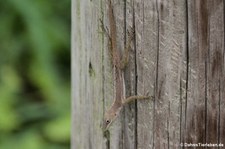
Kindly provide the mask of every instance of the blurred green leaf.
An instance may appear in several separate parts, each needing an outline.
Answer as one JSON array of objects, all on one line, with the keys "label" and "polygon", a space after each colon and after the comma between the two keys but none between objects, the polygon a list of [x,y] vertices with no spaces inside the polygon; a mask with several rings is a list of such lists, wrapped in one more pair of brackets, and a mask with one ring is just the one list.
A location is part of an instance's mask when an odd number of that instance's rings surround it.
[{"label": "blurred green leaf", "polygon": [[[46,143],[41,137],[38,133],[37,131],[36,131],[29,130],[24,133],[17,134],[15,135],[9,136],[3,140],[0,144],[0,148],[9,149],[39,149],[46,148],[48,147]],[[11,138],[10,141],[8,140],[7,139],[7,138]]]},{"label": "blurred green leaf", "polygon": [[70,126],[70,115],[68,114],[66,115],[48,123],[47,124],[44,129],[45,134],[46,134],[49,139],[57,142],[68,142],[69,139],[70,141],[70,127],[64,127],[66,126]]},{"label": "blurred green leaf", "polygon": [[70,134],[70,0],[59,1],[51,0],[10,0],[6,1],[0,1],[0,28],[1,32],[0,37],[1,42],[0,47],[0,136],[0,148],[9,149],[15,148],[22,149],[30,148],[35,149],[43,148],[54,149],[60,149],[69,148]]},{"label": "blurred green leaf", "polygon": [[9,131],[15,129],[20,123],[20,119],[19,121],[18,116],[14,108],[13,108],[16,102],[17,102],[17,98],[16,98],[21,86],[21,83],[19,78],[15,71],[11,69],[11,68],[7,66],[3,66],[0,72],[0,82],[1,80],[0,93],[1,96],[0,101],[0,132],[1,130],[5,131]]}]

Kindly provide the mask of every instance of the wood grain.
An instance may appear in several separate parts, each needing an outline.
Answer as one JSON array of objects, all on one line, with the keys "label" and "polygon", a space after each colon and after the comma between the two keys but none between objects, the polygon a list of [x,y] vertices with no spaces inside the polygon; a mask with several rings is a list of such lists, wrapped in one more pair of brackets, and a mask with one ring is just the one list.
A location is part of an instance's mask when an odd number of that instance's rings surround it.
[{"label": "wood grain", "polygon": [[[72,18],[73,22],[72,29],[72,91],[72,123],[73,127],[71,132],[72,136],[71,140],[72,148],[80,149],[101,148],[104,146],[103,134],[100,128],[100,124],[103,114],[103,83],[102,85],[103,79],[103,62],[102,55],[103,49],[102,45],[101,34],[98,34],[98,27],[99,23],[98,21],[100,14],[97,8],[100,7],[100,1],[95,2],[91,3],[92,2],[85,0],[80,1],[73,1],[72,10]],[[88,14],[89,18],[86,17]]]},{"label": "wood grain", "polygon": [[207,71],[206,69],[208,45],[208,27],[207,3],[202,1],[198,0],[196,1],[188,1],[188,48],[189,58],[188,79],[188,86],[187,101],[185,106],[187,107],[186,112],[186,130],[185,134],[186,138],[185,137],[184,143],[206,143],[205,125],[206,123],[206,110],[205,112],[206,104],[206,75]]},{"label": "wood grain", "polygon": [[[225,100],[221,98],[221,85],[224,86],[221,82],[220,78],[224,78],[223,70],[224,64],[223,58],[224,52],[224,15],[223,11],[224,7],[223,1],[217,0],[214,1],[210,0],[204,2],[199,0],[197,1],[189,1],[188,6],[188,30],[189,38],[188,42],[189,57],[188,85],[187,107],[186,120],[186,138],[185,142],[200,143],[219,143],[220,133],[220,127],[221,113],[223,116],[225,111],[220,112],[221,104],[220,102]],[[203,147],[197,147],[200,148],[205,148]]]},{"label": "wood grain", "polygon": [[[100,127],[104,112],[113,102],[115,94],[114,81],[108,46],[107,36],[101,33],[99,18],[103,19],[105,28],[108,26],[107,1],[103,0],[72,0],[72,31],[71,35],[72,49],[72,114],[71,149],[164,149],[189,148],[180,146],[181,143],[202,143],[225,144],[225,48],[224,50],[225,39],[224,35],[225,1],[221,0],[129,0],[124,1],[118,0],[112,0],[114,8],[114,14],[116,19],[117,31],[117,45],[122,54],[126,44],[127,34],[127,29],[134,26],[135,34],[135,39],[131,46],[130,59],[128,66],[125,71],[126,96],[135,95],[153,95],[156,99],[150,100],[138,101],[124,107],[124,108],[117,119],[110,128],[107,135],[104,135]],[[205,148],[201,146],[197,147],[192,147],[193,149]]]},{"label": "wood grain", "polygon": [[[149,95],[154,95],[156,80],[157,55],[158,39],[158,32],[157,5],[155,1],[148,1],[136,0],[134,4],[135,14],[136,45],[137,73],[137,94],[142,95],[149,93]],[[147,101],[138,102],[137,105],[137,148],[153,148],[154,137],[154,115],[155,111],[154,106],[155,108],[154,100],[150,101],[146,100]]]},{"label": "wood grain", "polygon": [[220,132],[219,128],[221,127],[219,125],[220,121],[220,100],[225,100],[220,97],[221,91],[220,89],[222,84],[221,84],[220,80],[224,77],[225,77],[222,72],[223,63],[224,47],[224,35],[223,4],[223,0],[218,0],[214,1],[212,0],[208,0],[208,4],[209,6],[208,10],[209,14],[209,23],[208,21],[209,27],[209,50],[207,60],[208,58],[207,71],[208,69],[207,76],[207,103],[206,132],[206,142],[217,142],[219,143]]}]

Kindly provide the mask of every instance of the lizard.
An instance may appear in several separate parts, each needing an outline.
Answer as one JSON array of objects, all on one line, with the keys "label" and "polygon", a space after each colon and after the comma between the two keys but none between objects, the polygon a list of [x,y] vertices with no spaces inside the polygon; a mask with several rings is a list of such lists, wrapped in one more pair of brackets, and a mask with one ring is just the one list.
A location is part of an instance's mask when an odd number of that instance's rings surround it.
[{"label": "lizard", "polygon": [[138,95],[127,97],[129,98],[125,98],[125,87],[124,74],[124,70],[129,60],[129,51],[131,43],[134,37],[134,30],[130,35],[128,31],[128,40],[127,44],[124,49],[124,53],[121,57],[119,50],[117,48],[116,22],[113,10],[112,2],[111,0],[107,0],[108,6],[108,13],[109,25],[110,33],[108,33],[104,27],[103,22],[101,22],[102,24],[102,29],[106,34],[107,32],[109,43],[109,47],[111,55],[115,82],[115,99],[110,108],[105,112],[103,120],[101,126],[103,130],[104,131],[108,130],[109,126],[113,123],[119,114],[124,105],[127,104],[136,99],[147,99],[154,98],[151,96],[136,96]]}]

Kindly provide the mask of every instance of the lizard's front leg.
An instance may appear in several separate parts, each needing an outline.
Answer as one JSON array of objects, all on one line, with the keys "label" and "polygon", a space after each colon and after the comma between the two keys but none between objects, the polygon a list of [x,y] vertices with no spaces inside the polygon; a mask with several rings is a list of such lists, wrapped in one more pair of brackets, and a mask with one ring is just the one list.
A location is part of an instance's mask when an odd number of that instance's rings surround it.
[{"label": "lizard's front leg", "polygon": [[129,61],[129,53],[131,46],[130,48],[131,44],[132,40],[133,42],[135,31],[134,33],[134,28],[131,28],[128,32],[128,40],[126,44],[126,47],[125,47],[123,56],[120,64],[120,68],[123,69],[126,67]]},{"label": "lizard's front leg", "polygon": [[109,54],[111,58],[110,57],[111,63],[112,64],[113,64],[113,60],[111,59],[113,59],[112,52],[113,54],[112,49],[112,39],[109,32],[108,28],[104,26],[103,20],[101,19],[99,19],[102,32],[107,36],[108,45],[109,53]]},{"label": "lizard's front leg", "polygon": [[138,100],[149,99],[154,99],[154,97],[152,96],[139,96],[135,95],[137,96],[133,96],[127,97],[127,98],[122,100],[122,104],[125,105],[123,104],[128,104],[136,99]]}]

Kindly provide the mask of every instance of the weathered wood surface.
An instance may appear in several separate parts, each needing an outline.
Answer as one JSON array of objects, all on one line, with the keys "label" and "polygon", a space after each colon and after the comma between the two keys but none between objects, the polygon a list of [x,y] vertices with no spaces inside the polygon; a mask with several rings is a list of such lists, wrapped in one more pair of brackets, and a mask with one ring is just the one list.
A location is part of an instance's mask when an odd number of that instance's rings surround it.
[{"label": "weathered wood surface", "polygon": [[[100,32],[100,17],[105,22],[105,26],[108,26],[107,4],[105,0],[72,0],[72,113],[71,149],[141,149],[188,148],[180,146],[181,143],[204,143],[225,144],[225,48],[224,50],[225,39],[224,34],[225,0],[129,0],[125,1],[117,0],[113,0],[114,11],[117,23],[117,27],[118,47],[122,50],[126,43],[127,34],[126,30],[133,26],[136,32],[134,42],[131,46],[130,59],[129,65],[125,71],[126,91],[127,96],[136,94],[141,95],[149,94],[155,97],[155,101],[147,101],[135,102],[125,107],[118,118],[111,127],[109,136],[105,137],[100,127],[105,109],[109,107],[113,101],[114,97],[114,88],[112,71],[108,49],[106,36]],[[194,148],[205,148],[203,147],[191,147]]]},{"label": "weathered wood surface", "polygon": [[181,117],[180,112],[180,106],[181,90],[183,90],[182,84],[186,78],[184,71],[186,71],[186,34],[187,33],[186,28],[185,0],[163,1],[143,1],[139,0],[136,4],[140,12],[137,12],[136,23],[138,28],[137,33],[138,38],[137,43],[137,49],[139,54],[137,56],[138,60],[139,74],[140,81],[138,81],[138,88],[143,94],[148,88],[155,97],[154,103],[152,102],[138,103],[138,148],[179,148],[180,136],[180,121]]},{"label": "weathered wood surface", "polygon": [[224,92],[223,90],[225,85],[223,81],[225,76],[224,69],[224,7],[224,1],[220,0],[212,0],[202,1],[198,0],[196,1],[188,1],[188,53],[189,57],[188,80],[188,91],[186,103],[186,119],[185,137],[184,142],[203,143],[225,143],[224,136],[224,118],[224,105],[223,105],[225,98],[221,96]]},{"label": "weathered wood surface", "polygon": [[104,140],[102,132],[100,128],[100,120],[102,119],[103,111],[103,104],[104,102],[103,97],[106,93],[104,92],[103,83],[105,74],[103,74],[103,54],[103,47],[102,36],[98,33],[99,23],[99,10],[101,7],[100,1],[92,2],[85,0],[80,1],[73,1],[72,4],[72,70],[72,112],[72,127],[71,134],[72,148],[77,149],[103,148]]}]

